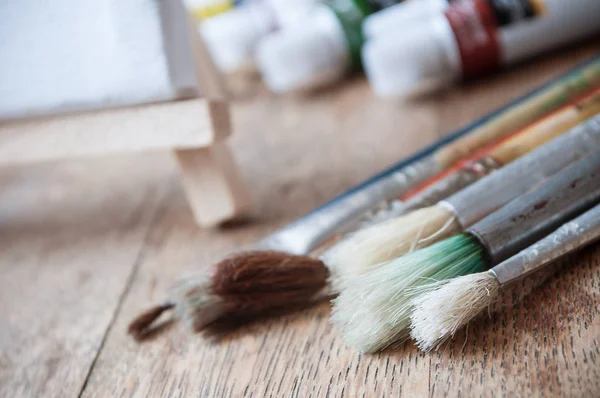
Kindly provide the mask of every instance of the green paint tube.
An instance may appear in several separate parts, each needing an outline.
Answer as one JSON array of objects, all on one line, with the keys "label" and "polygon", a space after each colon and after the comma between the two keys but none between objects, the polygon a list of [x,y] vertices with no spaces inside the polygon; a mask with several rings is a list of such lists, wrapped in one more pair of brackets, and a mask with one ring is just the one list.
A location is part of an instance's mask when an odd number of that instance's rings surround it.
[{"label": "green paint tube", "polygon": [[283,92],[325,85],[339,79],[350,71],[360,68],[361,63],[360,54],[364,39],[361,26],[367,16],[384,8],[397,4],[401,0],[329,0],[324,3],[316,4],[307,15],[305,20],[271,35],[260,43],[257,53],[257,64],[267,85],[275,92]]}]

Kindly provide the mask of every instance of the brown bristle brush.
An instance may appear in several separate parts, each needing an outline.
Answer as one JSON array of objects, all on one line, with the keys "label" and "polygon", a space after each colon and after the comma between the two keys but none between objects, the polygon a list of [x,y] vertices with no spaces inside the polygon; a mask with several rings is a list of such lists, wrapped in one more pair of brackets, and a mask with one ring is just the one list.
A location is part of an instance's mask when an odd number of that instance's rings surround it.
[{"label": "brown bristle brush", "polygon": [[600,56],[470,125],[374,177],[352,190],[337,197],[303,217],[266,237],[251,251],[239,253],[218,263],[203,273],[184,278],[172,288],[168,302],[143,313],[130,324],[129,333],[138,340],[146,336],[162,313],[173,310],[196,331],[223,320],[251,319],[256,316],[309,304],[327,297],[329,271],[322,261],[307,255],[355,223],[368,211],[387,201],[403,196],[412,189],[447,169],[458,161],[471,155],[481,148],[499,140],[554,110],[589,90],[600,82]]},{"label": "brown bristle brush", "polygon": [[181,279],[171,290],[169,300],[163,304],[149,309],[140,315],[129,324],[128,332],[137,340],[143,340],[154,323],[165,311],[176,309],[180,317],[196,332],[221,319],[250,319],[283,309],[299,307],[319,298],[319,293],[325,288],[328,275],[327,269],[320,260],[308,256],[296,255],[267,250],[258,250],[239,253],[215,264],[213,274],[201,273]]}]

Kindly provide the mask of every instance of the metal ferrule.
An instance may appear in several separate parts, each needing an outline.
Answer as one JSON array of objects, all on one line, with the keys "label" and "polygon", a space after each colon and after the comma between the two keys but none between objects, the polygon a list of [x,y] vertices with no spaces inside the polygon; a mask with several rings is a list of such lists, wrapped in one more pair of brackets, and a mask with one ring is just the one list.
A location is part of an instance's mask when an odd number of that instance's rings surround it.
[{"label": "metal ferrule", "polygon": [[[364,218],[364,214],[384,202],[400,197],[419,184],[424,182],[441,171],[433,156],[430,155],[390,175],[374,181],[334,200],[281,229],[264,238],[258,245],[258,249],[269,249],[285,251],[297,254],[306,254],[336,235],[350,229]],[[478,181],[448,199],[450,206],[455,212],[461,225],[467,226],[493,211],[548,176],[554,173],[573,161],[600,147],[600,115],[584,124],[581,128],[574,129],[522,158]],[[556,142],[550,151],[548,148],[534,157],[530,156]],[[501,179],[495,176],[508,169],[508,173]],[[489,179],[485,186],[480,184]],[[511,184],[504,183],[512,180]]]},{"label": "metal ferrule", "polygon": [[407,212],[433,205],[466,187],[478,180],[484,177],[501,166],[492,158],[487,156],[468,163],[466,166],[430,186],[404,202],[404,211]]},{"label": "metal ferrule", "polygon": [[600,201],[600,149],[561,171],[531,191],[510,202],[502,208],[475,224],[466,231],[478,239],[486,249],[489,259],[489,266],[497,264],[537,241],[567,221],[577,216],[596,204]]},{"label": "metal ferrule", "polygon": [[468,227],[504,205],[516,197],[522,194],[575,161],[600,148],[600,114],[574,128],[551,141],[496,171],[449,197],[445,200],[451,208],[455,209],[458,220],[463,227]]},{"label": "metal ferrule", "polygon": [[400,197],[419,184],[424,182],[439,172],[439,168],[433,157],[429,156],[388,176],[349,193],[317,209],[298,220],[271,234],[258,243],[257,248],[265,250],[269,249],[283,251],[293,254],[306,254],[337,234],[349,229],[349,226],[356,224],[368,210],[378,206],[381,202]]},{"label": "metal ferrule", "polygon": [[554,232],[491,269],[500,283],[504,284],[515,281],[550,264],[559,258],[569,253],[577,250],[600,239],[600,204],[582,215],[563,225]]},{"label": "metal ferrule", "polygon": [[433,205],[477,181],[501,166],[492,158],[487,156],[468,163],[466,166],[452,173],[421,191],[404,202],[396,201],[391,203],[385,208],[380,210],[361,223],[361,227],[365,227],[371,225],[404,215],[409,212]]}]

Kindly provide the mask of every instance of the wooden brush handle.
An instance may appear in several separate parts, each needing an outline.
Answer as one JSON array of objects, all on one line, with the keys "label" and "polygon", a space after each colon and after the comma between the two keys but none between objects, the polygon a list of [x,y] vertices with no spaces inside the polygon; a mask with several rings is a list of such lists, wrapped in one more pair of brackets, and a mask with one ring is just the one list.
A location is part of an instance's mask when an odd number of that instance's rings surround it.
[{"label": "wooden brush handle", "polygon": [[500,164],[507,164],[524,155],[539,146],[555,138],[566,131],[600,112],[600,90],[595,90],[594,92],[575,104],[569,105],[548,116],[528,127],[514,137],[509,139],[490,152],[490,156]]},{"label": "wooden brush handle", "polygon": [[477,181],[503,165],[506,165],[548,142],[596,114],[600,113],[600,88],[577,103],[567,106],[529,127],[490,151],[489,155],[485,155],[475,160],[468,162],[464,166],[409,198],[404,203],[393,210],[394,215],[398,216],[417,209],[433,205]]},{"label": "wooden brush handle", "polygon": [[561,80],[515,107],[509,109],[497,117],[468,134],[438,150],[434,155],[437,163],[445,169],[485,145],[500,139],[538,119],[544,115],[560,107],[583,93],[600,84],[600,63],[595,62]]},{"label": "wooden brush handle", "polygon": [[600,239],[600,204],[596,206],[582,215],[568,222],[552,233],[536,243],[492,268],[492,270],[501,284],[505,284],[519,279],[548,265],[564,255],[582,248]]},{"label": "wooden brush handle", "polygon": [[485,155],[475,160],[466,163],[463,167],[411,197],[395,210],[398,215],[424,207],[433,205],[466,187],[504,165],[508,164],[557,137],[591,117],[600,112],[600,88],[578,102],[563,108],[529,127],[490,151],[489,155]]},{"label": "wooden brush handle", "polygon": [[444,201],[455,213],[461,225],[466,228],[472,225],[516,197],[522,194],[575,161],[600,148],[600,115],[591,119],[498,170],[451,196]]},{"label": "wooden brush handle", "polygon": [[491,265],[497,264],[540,239],[567,221],[587,210],[600,201],[600,149],[565,168],[531,191],[520,196],[503,207],[469,228],[467,232],[477,238],[486,248]]}]

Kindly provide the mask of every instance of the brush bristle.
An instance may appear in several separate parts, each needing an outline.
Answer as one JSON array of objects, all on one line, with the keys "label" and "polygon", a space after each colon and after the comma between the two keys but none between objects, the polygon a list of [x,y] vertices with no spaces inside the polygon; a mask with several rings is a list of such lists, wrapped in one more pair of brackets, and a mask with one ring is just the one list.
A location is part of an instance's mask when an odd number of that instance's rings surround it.
[{"label": "brush bristle", "polygon": [[172,291],[172,300],[177,303],[177,310],[185,321],[195,330],[200,330],[216,321],[235,321],[241,319],[250,319],[256,315],[264,315],[273,310],[305,305],[311,302],[326,285],[328,271],[320,260],[307,256],[292,255],[274,251],[251,251],[232,256],[216,264],[212,274],[201,274],[183,279]]},{"label": "brush bristle", "polygon": [[168,302],[153,307],[145,311],[139,315],[129,324],[128,329],[128,333],[133,336],[135,340],[140,341],[144,340],[144,337],[147,335],[151,328],[153,323],[165,312],[171,309],[175,306],[173,303]]},{"label": "brush bristle", "polygon": [[415,289],[416,296],[411,300],[414,308],[411,318],[411,335],[421,349],[427,351],[438,347],[446,340],[453,337],[457,331],[469,322],[497,299],[500,289],[500,284],[492,272],[483,272],[464,276],[445,281],[435,282]]},{"label": "brush bristle", "polygon": [[440,206],[434,206],[414,211],[406,215],[380,223],[356,232],[335,245],[323,254],[322,259],[331,272],[330,283],[334,291],[340,291],[344,289],[343,282],[345,276],[360,275],[374,265],[391,260],[409,252],[425,247],[447,237],[460,232],[460,227],[453,214],[445,208]]},{"label": "brush bristle", "polygon": [[191,328],[198,331],[221,317],[224,304],[222,299],[211,290],[212,278],[211,272],[207,271],[187,276],[179,280],[172,288],[170,292],[170,298],[176,305],[176,311],[185,323]]},{"label": "brush bristle", "polygon": [[219,263],[214,277],[213,290],[220,295],[227,295],[261,293],[276,293],[290,291],[309,291],[313,293],[325,286],[328,275],[328,270],[320,260],[309,256],[295,255],[274,251],[248,251],[228,258]]},{"label": "brush bristle", "polygon": [[409,336],[410,313],[412,309],[410,289],[434,281],[482,271],[484,266],[483,251],[480,245],[469,236],[462,234],[444,240],[426,248],[410,253],[391,261],[377,265],[360,276],[349,277],[344,280],[344,289],[335,301],[331,321],[339,327],[347,344],[366,352],[374,352],[395,344],[403,343]]}]

